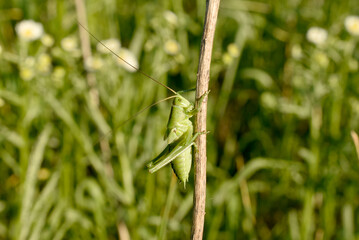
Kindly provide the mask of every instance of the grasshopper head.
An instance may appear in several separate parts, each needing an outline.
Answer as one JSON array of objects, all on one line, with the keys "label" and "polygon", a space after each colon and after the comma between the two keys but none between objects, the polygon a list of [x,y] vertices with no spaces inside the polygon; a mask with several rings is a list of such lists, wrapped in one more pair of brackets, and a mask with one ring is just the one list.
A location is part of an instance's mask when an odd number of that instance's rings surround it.
[{"label": "grasshopper head", "polygon": [[187,112],[189,112],[193,110],[194,108],[193,104],[190,102],[185,98],[180,95],[176,95],[178,96],[174,99],[173,105],[178,106],[182,108]]},{"label": "grasshopper head", "polygon": [[188,110],[192,110],[193,108],[193,104],[190,102],[185,98],[180,95],[177,95],[175,99],[174,100],[173,105],[181,107]]}]

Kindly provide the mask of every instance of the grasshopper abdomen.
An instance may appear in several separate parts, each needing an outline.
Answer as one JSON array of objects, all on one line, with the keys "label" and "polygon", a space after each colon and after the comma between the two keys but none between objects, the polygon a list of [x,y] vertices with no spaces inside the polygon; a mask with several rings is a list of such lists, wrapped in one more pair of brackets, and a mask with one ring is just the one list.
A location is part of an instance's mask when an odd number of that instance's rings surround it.
[{"label": "grasshopper abdomen", "polygon": [[[178,179],[185,184],[188,180],[189,174],[191,168],[192,162],[192,148],[189,148],[173,160],[171,163],[172,168]],[[192,141],[191,140],[193,133],[193,128],[192,123],[188,128],[187,132],[183,135],[186,139],[187,138],[186,142]]]}]

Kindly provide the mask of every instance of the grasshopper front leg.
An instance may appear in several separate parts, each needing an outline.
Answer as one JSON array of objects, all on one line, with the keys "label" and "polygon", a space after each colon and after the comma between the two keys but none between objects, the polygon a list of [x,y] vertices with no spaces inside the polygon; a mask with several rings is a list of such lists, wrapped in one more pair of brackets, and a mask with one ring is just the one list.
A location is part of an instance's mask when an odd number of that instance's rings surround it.
[{"label": "grasshopper front leg", "polygon": [[187,114],[192,115],[192,116],[197,114],[199,111],[205,98],[206,97],[207,97],[210,92],[210,90],[209,90],[205,92],[199,99],[197,108],[194,109],[188,112],[187,113]]}]

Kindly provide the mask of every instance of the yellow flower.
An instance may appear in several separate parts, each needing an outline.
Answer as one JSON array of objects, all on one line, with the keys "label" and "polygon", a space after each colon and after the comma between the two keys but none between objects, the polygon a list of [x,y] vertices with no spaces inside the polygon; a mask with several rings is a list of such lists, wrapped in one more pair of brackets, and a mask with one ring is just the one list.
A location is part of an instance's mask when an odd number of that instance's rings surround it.
[{"label": "yellow flower", "polygon": [[149,52],[150,51],[155,47],[155,43],[152,39],[148,39],[150,40],[147,40],[144,46],[145,51]]},{"label": "yellow flower", "polygon": [[355,59],[350,59],[348,62],[349,70],[352,72],[357,72],[359,67],[359,64],[357,60]]},{"label": "yellow flower", "polygon": [[86,58],[85,64],[85,68],[89,71],[94,71],[98,70],[102,68],[104,64],[101,58],[95,57],[91,57],[87,59]]},{"label": "yellow flower", "polygon": [[52,74],[52,78],[54,82],[54,85],[59,88],[61,88],[62,87],[64,83],[63,78],[64,78],[66,74],[66,70],[62,67],[60,66],[56,66],[58,67],[55,67]]},{"label": "yellow flower", "polygon": [[107,49],[107,48],[103,46],[104,45],[108,47],[110,49],[116,53],[120,51],[121,45],[120,41],[119,40],[114,38],[109,38],[111,39],[102,40],[103,45],[101,43],[98,43],[96,49],[97,47],[97,51],[101,53],[105,53],[106,54],[111,52]]},{"label": "yellow flower", "polygon": [[20,68],[20,72],[19,74],[22,79],[26,81],[28,81],[32,79],[35,75],[35,58],[31,57],[27,57],[21,64],[19,68]]},{"label": "yellow flower", "polygon": [[34,21],[32,20],[24,20],[16,24],[15,28],[16,32],[20,39],[27,41],[33,41],[38,39],[42,36],[44,31],[43,28],[42,24]]},{"label": "yellow flower", "polygon": [[27,57],[24,62],[24,65],[28,67],[34,67],[35,63],[36,62],[34,57]]},{"label": "yellow flower", "polygon": [[278,104],[277,97],[276,99],[275,95],[269,92],[265,92],[261,94],[260,99],[261,104],[265,107],[273,110],[277,108]]},{"label": "yellow flower", "polygon": [[165,11],[163,14],[164,17],[170,25],[175,26],[179,25],[178,24],[178,18],[176,14],[171,11]]},{"label": "yellow flower", "polygon": [[303,52],[301,46],[297,44],[293,45],[293,46],[291,50],[291,54],[294,59],[298,59],[302,58],[303,54]]},{"label": "yellow flower", "polygon": [[[126,60],[127,63],[126,63],[120,59],[114,56],[116,58],[116,62],[122,67],[126,70],[130,72],[134,72],[138,70],[139,66],[138,60],[137,59],[135,55],[129,50],[125,48],[121,48],[118,54],[119,56],[125,60]],[[127,64],[128,63],[130,64]]]},{"label": "yellow flower", "polygon": [[226,65],[230,65],[232,63],[233,59],[233,57],[227,52],[223,54],[222,59],[223,63]]},{"label": "yellow flower", "polygon": [[37,60],[37,64],[36,67],[39,72],[45,73],[50,71],[51,67],[51,59],[50,55],[44,53],[40,55]]},{"label": "yellow flower", "polygon": [[174,59],[175,59],[177,63],[181,64],[185,63],[186,58],[185,57],[183,54],[179,54],[175,56]]},{"label": "yellow flower", "polygon": [[64,78],[66,73],[65,69],[62,67],[58,66],[56,67],[55,67],[53,72],[54,80],[59,80]]},{"label": "yellow flower", "polygon": [[20,76],[23,80],[28,81],[30,81],[35,75],[35,74],[32,68],[25,66],[26,67],[21,67],[20,70]]},{"label": "yellow flower", "polygon": [[359,36],[359,16],[355,16],[354,15],[350,16],[347,16],[345,19],[344,25],[346,29],[351,35],[355,36]]},{"label": "yellow flower", "polygon": [[230,56],[233,57],[238,57],[239,55],[239,50],[236,44],[232,43],[227,46],[227,50]]},{"label": "yellow flower", "polygon": [[48,179],[49,178],[51,174],[49,170],[50,169],[44,168],[40,168],[42,169],[39,169],[37,177],[38,177],[38,179],[43,181]]},{"label": "yellow flower", "polygon": [[307,32],[306,37],[308,41],[313,43],[316,45],[320,45],[324,44],[327,39],[328,35],[328,32],[324,29],[319,27],[311,27]]},{"label": "yellow flower", "polygon": [[326,68],[328,66],[329,62],[329,60],[326,54],[322,52],[316,52],[315,54],[314,52],[313,58],[321,67]]},{"label": "yellow flower", "polygon": [[54,42],[54,41],[53,37],[48,34],[44,34],[46,35],[42,36],[41,41],[44,46],[49,47],[53,46]]},{"label": "yellow flower", "polygon": [[175,55],[179,53],[180,51],[180,46],[177,41],[173,40],[169,40],[165,42],[164,49],[167,54],[171,55]]},{"label": "yellow flower", "polygon": [[69,37],[65,37],[65,38],[61,40],[61,46],[64,50],[68,52],[72,52],[76,51],[78,47],[78,43],[76,38],[71,36]]}]

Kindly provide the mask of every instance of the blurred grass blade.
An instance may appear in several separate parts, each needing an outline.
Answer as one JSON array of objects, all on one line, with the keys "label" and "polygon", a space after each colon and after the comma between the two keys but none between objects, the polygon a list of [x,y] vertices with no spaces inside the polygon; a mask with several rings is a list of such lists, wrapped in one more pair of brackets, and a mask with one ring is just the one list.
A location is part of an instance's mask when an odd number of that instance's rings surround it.
[{"label": "blurred grass blade", "polygon": [[163,213],[160,226],[159,225],[159,230],[158,239],[162,240],[166,239],[167,226],[168,226],[170,210],[171,210],[176,192],[177,186],[177,179],[175,175],[176,174],[172,174],[170,186],[168,192],[166,203],[164,207]]},{"label": "blurred grass blade", "polygon": [[2,159],[7,166],[12,170],[15,175],[20,176],[21,172],[21,170],[20,166],[12,156],[5,150],[4,150],[0,152],[0,154],[2,157]]},{"label": "blurred grass blade", "polygon": [[42,162],[45,149],[49,139],[52,129],[52,125],[47,125],[43,130],[40,135],[38,140],[30,156],[29,163],[23,187],[24,191],[22,198],[22,202],[20,214],[20,219],[19,228],[20,226],[19,239],[22,240],[27,239],[28,234],[31,226],[28,222],[28,220],[31,216],[31,209],[35,199],[36,186],[37,180],[37,174]]},{"label": "blurred grass blade", "polygon": [[57,201],[57,194],[54,190],[58,184],[59,174],[55,173],[48,182],[40,194],[36,201],[32,211],[31,216],[28,222],[29,225],[33,225],[33,230],[31,235],[30,240],[34,240],[41,239],[42,235],[43,229],[48,219],[48,212],[54,205]]},{"label": "blurred grass blade", "polygon": [[7,140],[14,145],[19,148],[23,147],[25,144],[24,140],[23,139],[17,132],[12,131],[6,127],[4,126],[0,126],[0,137],[2,137],[2,136]]},{"label": "blurred grass blade", "polygon": [[253,79],[259,83],[260,86],[264,88],[270,90],[268,89],[272,89],[275,85],[273,80],[271,76],[266,72],[260,69],[252,68],[246,68],[242,70],[241,70],[239,74],[242,79]]},{"label": "blurred grass blade", "polygon": [[289,213],[288,218],[288,222],[289,226],[290,234],[292,240],[300,240],[300,233],[298,220],[298,216],[296,210],[291,210]]},{"label": "blurred grass blade", "polygon": [[238,188],[242,180],[247,180],[258,171],[264,169],[277,169],[289,171],[299,172],[305,169],[304,165],[302,163],[285,160],[278,159],[260,158],[256,158],[251,160],[242,168],[240,172],[235,175],[232,180],[225,181],[217,191],[213,200],[214,204],[219,205],[223,203],[228,196]]},{"label": "blurred grass blade", "polygon": [[178,211],[174,214],[173,219],[179,222],[181,222],[190,211],[192,209],[193,205],[193,191],[187,193],[185,198],[181,201],[181,204],[177,210]]},{"label": "blurred grass blade", "polygon": [[86,99],[87,105],[89,109],[90,114],[93,120],[102,133],[102,134],[106,135],[107,134],[111,131],[111,129],[104,118],[96,105],[89,95],[90,94],[86,94]]},{"label": "blurred grass blade", "polygon": [[344,236],[343,236],[345,240],[350,240],[355,239],[354,236],[354,229],[355,231],[354,222],[354,210],[352,206],[353,205],[346,203],[342,208],[342,212],[343,228],[343,232]]},{"label": "blurred grass blade", "polygon": [[17,106],[22,106],[24,103],[22,98],[14,93],[13,92],[2,89],[0,89],[0,97],[3,98],[13,104]]},{"label": "blurred grass blade", "polygon": [[132,201],[131,197],[126,195],[125,191],[121,188],[111,176],[107,176],[104,170],[105,169],[104,165],[101,161],[97,156],[93,150],[91,142],[89,138],[85,137],[71,116],[61,104],[58,100],[51,95],[47,95],[47,100],[50,105],[56,113],[66,124],[70,128],[71,132],[76,139],[80,144],[80,145],[84,150],[87,155],[86,157],[94,168],[99,174],[99,175],[108,189],[121,201],[126,204],[128,204]]},{"label": "blurred grass blade", "polygon": [[48,211],[53,205],[55,203],[57,192],[54,192],[58,184],[59,179],[59,175],[58,173],[54,173],[53,175],[45,186],[36,200],[33,208],[31,212],[30,217],[28,220],[28,224],[30,225],[34,225],[34,230],[30,239],[37,240],[35,239],[40,239],[40,234],[45,224],[48,219],[47,218]]},{"label": "blurred grass blade", "polygon": [[247,40],[247,34],[249,29],[247,25],[241,25],[237,30],[236,36],[235,39],[235,43],[238,49],[238,56],[234,58],[231,64],[227,69],[225,75],[224,81],[218,98],[217,107],[218,111],[217,112],[217,116],[223,116],[227,106],[234,83],[241,57],[243,50]]}]

